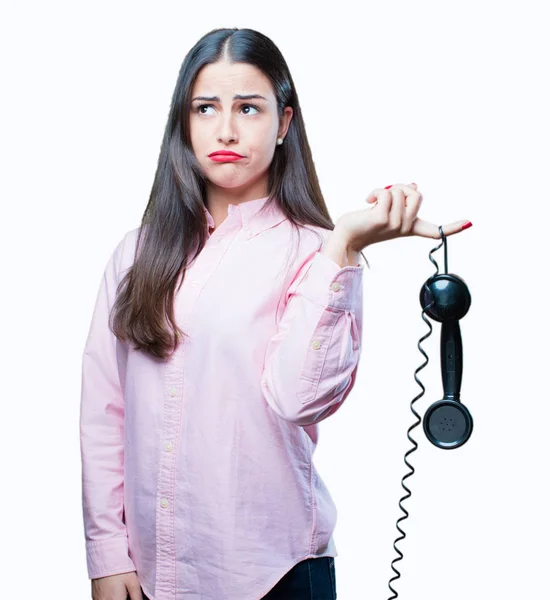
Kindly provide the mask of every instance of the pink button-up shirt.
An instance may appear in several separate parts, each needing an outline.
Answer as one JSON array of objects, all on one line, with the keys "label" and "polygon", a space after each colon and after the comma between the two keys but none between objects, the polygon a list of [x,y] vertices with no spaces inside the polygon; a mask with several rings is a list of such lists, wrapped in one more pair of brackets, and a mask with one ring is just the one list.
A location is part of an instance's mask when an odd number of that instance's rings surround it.
[{"label": "pink button-up shirt", "polygon": [[108,316],[115,299],[116,286],[134,260],[138,229],[126,232],[109,259],[100,286],[83,355],[80,418],[83,514],[89,579],[135,570],[144,591],[151,600],[259,600],[297,563],[308,558],[338,555],[332,535],[338,514],[329,492],[311,460],[319,437],[318,423],[336,412],[354,387],[361,349],[363,265],[341,267],[320,251],[333,232],[317,226],[301,227],[301,242],[296,248],[290,223],[275,205],[260,213],[267,197],[228,206],[228,217],[217,227],[205,206],[210,234],[204,249],[190,265],[175,301],[175,320],[187,335],[167,362],[120,343],[108,328]]}]

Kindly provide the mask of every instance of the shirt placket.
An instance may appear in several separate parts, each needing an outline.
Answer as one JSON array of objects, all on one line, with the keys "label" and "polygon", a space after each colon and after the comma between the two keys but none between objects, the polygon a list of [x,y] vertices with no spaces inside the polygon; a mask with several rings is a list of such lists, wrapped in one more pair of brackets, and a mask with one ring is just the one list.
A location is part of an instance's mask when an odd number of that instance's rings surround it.
[{"label": "shirt placket", "polygon": [[174,498],[177,442],[182,408],[182,390],[183,384],[182,351],[181,344],[166,364],[163,395],[163,413],[162,448],[157,486],[156,509],[156,537],[157,561],[155,592],[156,600],[175,600],[176,563]]},{"label": "shirt placket", "polygon": [[[179,538],[175,540],[175,490],[176,460],[178,456],[185,456],[185,438],[181,434],[183,429],[183,387],[185,336],[166,364],[163,389],[163,434],[157,486],[156,507],[156,572],[155,595],[156,600],[175,600],[177,586],[176,575],[176,541],[181,551],[187,543],[185,527],[192,515],[178,515]],[[241,226],[240,220],[227,219],[212,235],[196,260],[187,270],[186,277],[190,283],[181,287],[182,293],[177,295],[175,304],[175,317],[179,327],[185,332],[193,308],[203,287],[210,277]],[[194,572],[186,570],[183,578],[191,589],[198,589],[199,583]],[[182,501],[180,506],[188,506],[188,502]],[[180,471],[185,474],[185,468]]]}]

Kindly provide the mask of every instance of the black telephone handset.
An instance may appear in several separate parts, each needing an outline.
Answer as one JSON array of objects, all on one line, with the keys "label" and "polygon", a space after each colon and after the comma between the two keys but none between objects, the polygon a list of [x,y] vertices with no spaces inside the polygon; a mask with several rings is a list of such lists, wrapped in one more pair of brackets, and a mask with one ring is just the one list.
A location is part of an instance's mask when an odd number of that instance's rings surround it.
[{"label": "black telephone handset", "polygon": [[[393,593],[388,600],[393,600],[398,595],[392,587],[391,582],[400,577],[400,572],[392,565],[403,558],[403,554],[396,548],[396,543],[407,536],[398,524],[407,517],[408,513],[400,503],[412,494],[403,481],[416,471],[407,460],[407,456],[416,450],[418,445],[410,435],[411,430],[418,426],[421,419],[412,406],[424,393],[425,389],[416,374],[427,365],[429,360],[420,343],[431,335],[432,327],[425,314],[442,324],[440,345],[442,378],[444,397],[430,406],[425,413],[423,423],[424,432],[430,442],[440,449],[455,449],[466,443],[470,437],[473,430],[473,420],[466,406],[460,402],[460,390],[462,375],[462,342],[459,321],[468,312],[471,302],[471,297],[466,283],[457,275],[448,273],[447,258],[447,241],[441,226],[439,226],[442,243],[430,251],[429,258],[436,267],[436,273],[425,282],[420,291],[420,302],[422,309],[422,317],[431,330],[418,341],[418,348],[427,360],[415,371],[415,379],[422,389],[421,393],[411,401],[411,410],[418,419],[407,431],[407,436],[415,447],[406,453],[404,461],[411,470],[402,480],[402,487],[409,493],[400,499],[399,505],[405,516],[397,520],[396,527],[403,535],[395,540],[394,547],[400,557],[392,561],[391,567],[397,575],[390,580],[389,586]],[[438,265],[431,255],[444,245],[445,272],[440,275]]]}]

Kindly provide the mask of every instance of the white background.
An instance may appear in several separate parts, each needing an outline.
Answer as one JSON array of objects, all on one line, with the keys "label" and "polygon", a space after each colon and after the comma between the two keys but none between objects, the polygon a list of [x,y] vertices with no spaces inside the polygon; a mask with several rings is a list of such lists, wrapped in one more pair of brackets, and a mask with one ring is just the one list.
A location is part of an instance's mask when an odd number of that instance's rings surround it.
[{"label": "white background", "polygon": [[[296,84],[321,185],[334,222],[344,213],[361,207],[372,188],[415,181],[424,197],[419,216],[438,224],[469,218],[474,227],[448,238],[449,270],[465,279],[472,296],[471,309],[460,323],[464,350],[462,400],[474,417],[474,432],[466,445],[449,452],[431,445],[419,425],[412,433],[420,447],[408,458],[417,472],[405,481],[413,495],[402,504],[411,516],[400,523],[408,536],[398,544],[405,557],[395,564],[402,576],[392,584],[404,600],[548,598],[548,367],[549,94],[548,77],[549,37],[543,2],[476,2],[272,2],[3,2],[0,32],[2,63],[1,132],[2,172],[2,360],[1,513],[2,595],[6,598],[89,599],[80,498],[79,412],[81,356],[101,275],[110,253],[125,232],[138,226],[150,192],[172,93],[184,55],[205,32],[217,27],[254,28],[269,36],[282,50]],[[409,402],[421,392],[413,373],[425,361],[416,344],[427,333],[418,298],[422,284],[435,270],[427,255],[439,242],[414,236],[375,245],[366,249],[364,345],[356,386],[338,413],[322,423],[315,462],[338,507],[336,572],[338,600],[387,599],[400,517],[401,479],[408,471],[402,456],[412,447],[405,432],[415,420]],[[430,362],[418,375],[427,390],[414,407],[421,414],[442,395],[439,350],[440,324],[433,322],[433,334],[422,344]],[[443,249],[433,255],[442,269]]]}]

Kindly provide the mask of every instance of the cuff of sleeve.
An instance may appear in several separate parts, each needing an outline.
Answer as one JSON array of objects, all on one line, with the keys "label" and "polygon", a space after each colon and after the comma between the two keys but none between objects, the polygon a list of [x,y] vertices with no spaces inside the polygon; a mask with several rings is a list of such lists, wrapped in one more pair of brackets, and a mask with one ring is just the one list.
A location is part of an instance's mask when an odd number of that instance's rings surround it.
[{"label": "cuff of sleeve", "polygon": [[86,541],[86,548],[88,575],[89,579],[95,579],[111,575],[135,571],[136,568],[128,553],[128,543],[127,536],[118,536],[101,540],[92,540]]},{"label": "cuff of sleeve", "polygon": [[357,301],[359,297],[359,287],[363,285],[363,279],[364,265],[358,266],[347,266],[343,267],[318,250],[300,287],[300,293],[321,305],[341,310],[355,311]]}]

